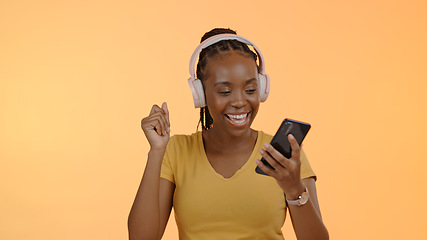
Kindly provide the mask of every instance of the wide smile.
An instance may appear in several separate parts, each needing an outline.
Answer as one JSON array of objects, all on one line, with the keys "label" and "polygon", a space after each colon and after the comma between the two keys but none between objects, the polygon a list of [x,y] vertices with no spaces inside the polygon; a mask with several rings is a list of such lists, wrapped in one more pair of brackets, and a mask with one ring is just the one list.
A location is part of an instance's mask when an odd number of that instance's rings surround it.
[{"label": "wide smile", "polygon": [[225,114],[227,120],[232,126],[241,128],[242,127],[246,126],[249,123],[251,112],[247,112],[249,113],[235,114]]}]

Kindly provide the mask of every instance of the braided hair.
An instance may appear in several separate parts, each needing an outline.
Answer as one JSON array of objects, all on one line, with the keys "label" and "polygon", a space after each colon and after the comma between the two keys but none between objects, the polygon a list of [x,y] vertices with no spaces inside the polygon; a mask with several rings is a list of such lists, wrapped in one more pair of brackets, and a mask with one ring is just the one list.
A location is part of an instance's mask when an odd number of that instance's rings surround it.
[{"label": "braided hair", "polygon": [[[226,53],[231,52],[235,52],[245,57],[249,58],[253,58],[256,64],[257,59],[257,55],[244,43],[237,40],[222,40],[203,49],[200,53],[196,71],[197,79],[199,79],[203,82],[207,77],[208,73],[206,68],[208,64],[208,60],[213,57],[217,55]],[[207,130],[213,126],[213,120],[210,114],[207,106],[200,108],[200,116],[199,125],[201,122],[203,130]],[[203,35],[200,42],[202,42],[210,37],[220,34],[237,34],[234,30],[222,28],[215,28],[208,32]]]}]

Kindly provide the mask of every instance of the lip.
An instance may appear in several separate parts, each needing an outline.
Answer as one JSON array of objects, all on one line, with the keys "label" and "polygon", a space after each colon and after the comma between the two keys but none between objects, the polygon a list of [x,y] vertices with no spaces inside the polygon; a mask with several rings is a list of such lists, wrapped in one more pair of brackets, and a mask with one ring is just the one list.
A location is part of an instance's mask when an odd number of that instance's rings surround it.
[{"label": "lip", "polygon": [[[225,114],[225,117],[228,123],[234,127],[239,128],[245,127],[245,126],[249,124],[249,121],[251,116],[251,112],[243,112],[241,113],[232,113]],[[247,115],[243,122],[237,122],[233,120],[232,120],[226,115],[244,115],[242,114],[247,114]]]}]

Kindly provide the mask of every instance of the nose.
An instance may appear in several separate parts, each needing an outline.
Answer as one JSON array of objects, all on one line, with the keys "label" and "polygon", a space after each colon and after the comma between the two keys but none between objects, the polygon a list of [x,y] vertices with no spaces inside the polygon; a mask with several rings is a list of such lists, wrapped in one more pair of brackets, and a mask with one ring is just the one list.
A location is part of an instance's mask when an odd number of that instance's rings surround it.
[{"label": "nose", "polygon": [[247,104],[247,100],[245,94],[243,92],[239,91],[234,91],[233,93],[232,102],[231,100],[231,105],[236,108],[239,109],[243,107]]}]

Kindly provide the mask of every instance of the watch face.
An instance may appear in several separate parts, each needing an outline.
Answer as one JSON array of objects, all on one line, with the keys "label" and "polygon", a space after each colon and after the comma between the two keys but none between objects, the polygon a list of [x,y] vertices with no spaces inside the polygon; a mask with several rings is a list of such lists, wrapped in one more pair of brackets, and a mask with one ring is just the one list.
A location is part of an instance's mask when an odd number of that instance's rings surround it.
[{"label": "watch face", "polygon": [[300,205],[302,205],[306,204],[309,198],[309,194],[308,192],[304,192],[301,196],[300,201],[299,199]]}]

